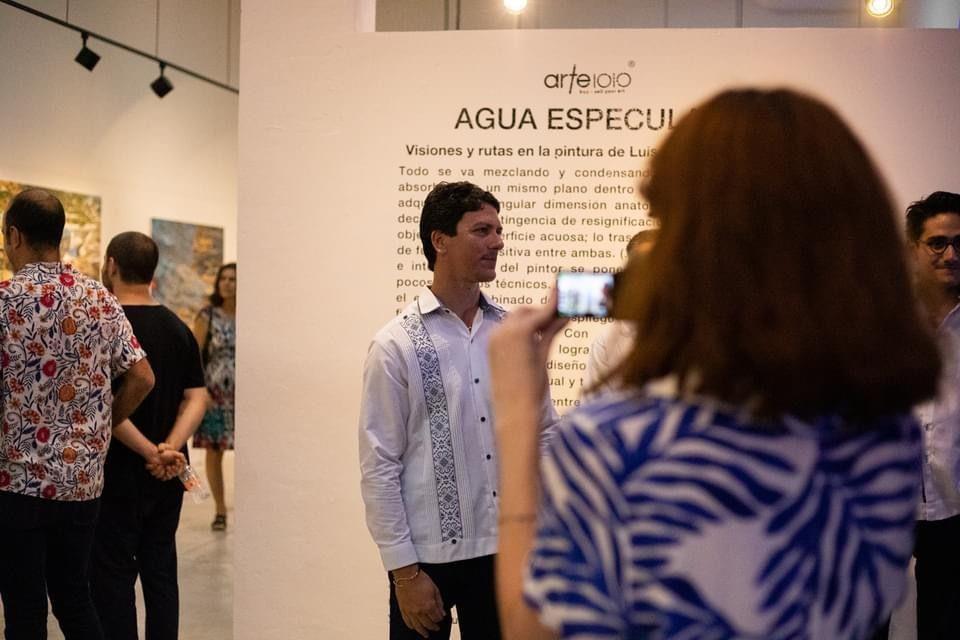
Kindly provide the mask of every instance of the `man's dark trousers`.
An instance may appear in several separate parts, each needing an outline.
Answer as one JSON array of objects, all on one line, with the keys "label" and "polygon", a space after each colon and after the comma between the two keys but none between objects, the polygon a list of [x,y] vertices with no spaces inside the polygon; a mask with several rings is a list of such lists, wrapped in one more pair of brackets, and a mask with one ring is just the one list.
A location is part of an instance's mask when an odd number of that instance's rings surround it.
[{"label": "man's dark trousers", "polygon": [[[495,596],[494,554],[471,559],[440,564],[419,563],[420,570],[431,577],[440,592],[446,614],[444,620],[439,623],[440,631],[430,633],[429,640],[448,640],[451,632],[451,607],[456,606],[461,640],[500,640],[501,634]],[[424,640],[419,634],[407,627],[402,618],[396,596],[396,588],[391,579],[390,588],[390,640]]]},{"label": "man's dark trousers", "polygon": [[925,640],[954,639],[960,634],[960,514],[943,520],[917,521],[914,554],[916,561],[918,639]]},{"label": "man's dark trousers", "polygon": [[142,486],[140,494],[117,496],[105,492],[96,536],[91,574],[91,586],[106,640],[134,640],[138,637],[135,592],[135,583],[139,574],[146,608],[145,635],[146,640],[177,640],[179,624],[179,599],[175,539],[183,498],[178,479],[174,478],[168,483],[177,483],[158,491]]},{"label": "man's dark trousers", "polygon": [[5,636],[6,640],[45,640],[47,636],[47,597],[66,640],[102,640],[103,636],[89,590],[89,560],[100,503],[99,499],[84,501],[63,501],[27,496],[0,491],[0,594],[4,605]]}]

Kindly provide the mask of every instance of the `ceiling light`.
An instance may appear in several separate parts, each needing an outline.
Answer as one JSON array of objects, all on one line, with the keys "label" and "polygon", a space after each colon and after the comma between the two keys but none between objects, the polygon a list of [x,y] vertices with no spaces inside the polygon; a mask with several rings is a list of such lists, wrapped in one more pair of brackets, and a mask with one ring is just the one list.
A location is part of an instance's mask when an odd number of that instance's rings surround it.
[{"label": "ceiling light", "polygon": [[75,61],[89,71],[92,71],[99,61],[100,60],[100,56],[92,50],[87,47],[88,34],[82,31],[82,38],[83,44],[81,49],[75,57]]},{"label": "ceiling light", "polygon": [[150,86],[155,94],[160,98],[162,98],[175,88],[170,81],[164,76],[165,63],[161,62],[160,65],[160,76],[152,82]]},{"label": "ceiling light", "polygon": [[893,12],[894,6],[894,0],[866,0],[866,10],[869,15],[876,18],[883,18],[888,16]]},{"label": "ceiling light", "polygon": [[508,10],[515,13],[520,13],[526,8],[528,3],[527,0],[503,0],[504,7]]}]

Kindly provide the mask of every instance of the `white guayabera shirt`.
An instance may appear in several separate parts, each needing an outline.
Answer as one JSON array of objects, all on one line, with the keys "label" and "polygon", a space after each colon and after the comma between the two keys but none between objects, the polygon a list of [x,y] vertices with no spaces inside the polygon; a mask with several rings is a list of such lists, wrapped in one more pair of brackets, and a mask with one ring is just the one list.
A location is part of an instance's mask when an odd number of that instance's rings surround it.
[{"label": "white guayabera shirt", "polygon": [[[615,320],[603,328],[601,332],[590,346],[587,361],[587,366],[584,387],[590,388],[616,367],[629,355],[636,338],[634,326],[632,322],[621,320]],[[618,389],[620,385],[613,382],[609,382],[596,391],[612,391]]]},{"label": "white guayabera shirt", "polygon": [[[359,427],[361,486],[368,528],[378,547],[384,567],[390,570],[417,562],[442,563],[465,560],[497,552],[498,472],[487,355],[488,338],[507,312],[484,296],[470,329],[426,288],[418,297],[374,336],[365,361]],[[547,393],[541,426],[545,435],[557,416]]]},{"label": "white guayabera shirt", "polygon": [[916,408],[915,413],[923,431],[922,489],[918,518],[922,520],[941,520],[960,514],[960,304],[944,318],[938,329],[938,338],[944,365],[937,398]]}]

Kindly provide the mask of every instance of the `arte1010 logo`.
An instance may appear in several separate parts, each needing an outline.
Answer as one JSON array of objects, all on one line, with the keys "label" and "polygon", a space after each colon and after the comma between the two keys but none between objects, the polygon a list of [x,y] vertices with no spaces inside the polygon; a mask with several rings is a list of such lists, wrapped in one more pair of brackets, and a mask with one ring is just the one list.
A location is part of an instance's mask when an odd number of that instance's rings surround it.
[{"label": "arte1010 logo", "polygon": [[632,75],[626,71],[604,71],[595,73],[579,71],[575,63],[569,73],[550,73],[545,75],[543,79],[544,86],[549,89],[556,89],[565,90],[570,95],[576,90],[580,93],[600,94],[615,93],[622,93],[632,85]]}]

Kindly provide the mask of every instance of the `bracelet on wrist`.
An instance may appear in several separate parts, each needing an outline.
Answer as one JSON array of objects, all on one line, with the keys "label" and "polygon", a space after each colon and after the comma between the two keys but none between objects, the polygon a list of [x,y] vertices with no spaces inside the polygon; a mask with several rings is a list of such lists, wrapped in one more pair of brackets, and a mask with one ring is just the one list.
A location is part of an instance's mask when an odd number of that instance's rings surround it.
[{"label": "bracelet on wrist", "polygon": [[395,587],[400,588],[413,581],[420,575],[421,571],[420,567],[418,566],[415,572],[410,576],[406,577],[402,577],[392,576],[392,581]]}]

